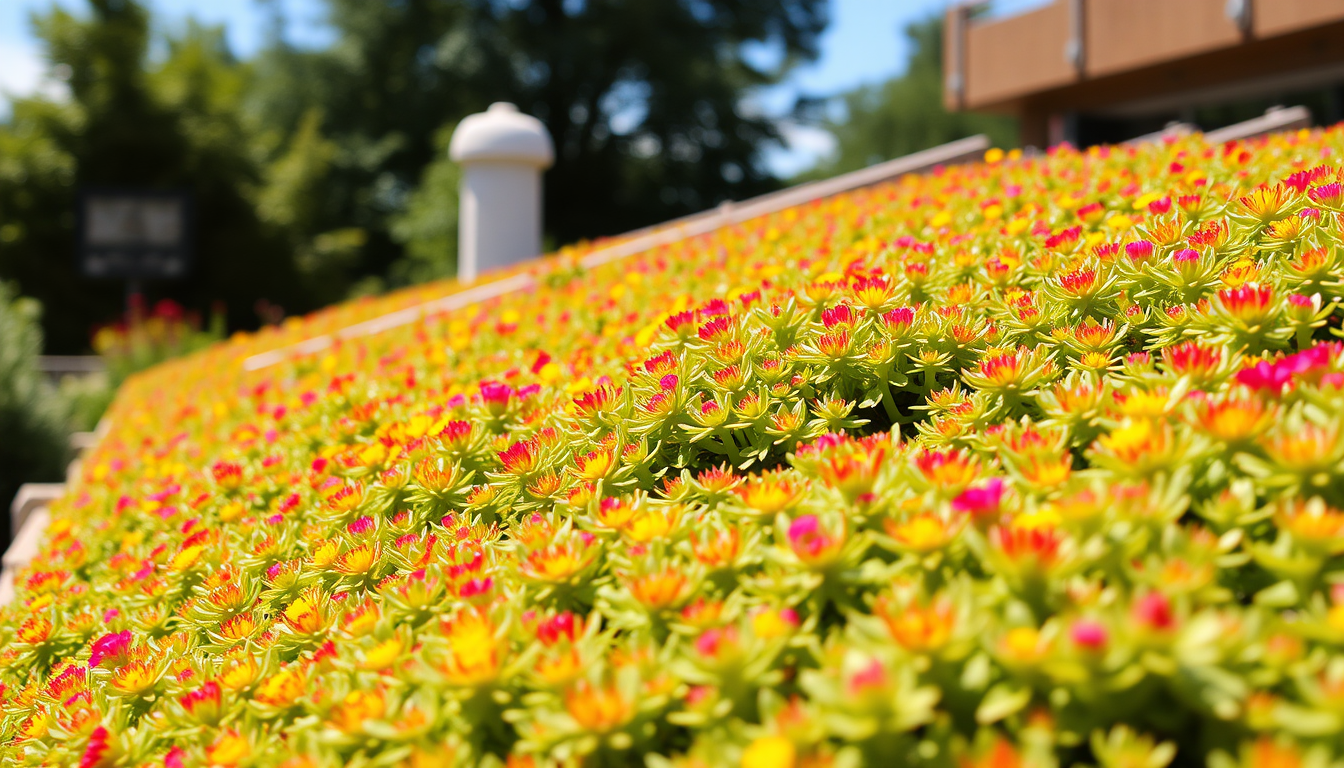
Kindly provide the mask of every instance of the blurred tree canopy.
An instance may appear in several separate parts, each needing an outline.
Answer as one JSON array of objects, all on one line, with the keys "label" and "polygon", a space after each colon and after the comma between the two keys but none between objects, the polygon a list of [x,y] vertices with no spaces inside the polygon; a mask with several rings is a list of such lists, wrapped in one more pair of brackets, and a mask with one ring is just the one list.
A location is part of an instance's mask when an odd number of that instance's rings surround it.
[{"label": "blurred tree canopy", "polygon": [[87,280],[77,273],[74,254],[73,208],[77,188],[87,185],[182,187],[194,191],[197,210],[196,268],[191,276],[167,289],[186,304],[202,311],[221,301],[232,318],[251,318],[253,301],[260,296],[296,298],[302,293],[286,233],[262,220],[252,198],[267,184],[253,126],[247,125],[240,107],[249,82],[249,68],[230,56],[220,31],[191,26],[182,36],[169,39],[161,58],[149,60],[150,23],[144,8],[129,0],[91,0],[91,13],[78,17],[59,7],[34,20],[53,68],[65,72],[71,98],[59,101],[36,96],[14,102],[12,117],[0,131],[0,277],[16,280],[23,292],[43,303],[49,351],[77,351],[87,348],[93,324],[116,319],[124,303],[124,287],[117,282]]},{"label": "blurred tree canopy", "polygon": [[[358,226],[369,235],[358,271],[401,279],[425,274],[430,255],[420,246],[412,246],[413,264],[391,268],[428,227],[442,239],[452,226],[445,220],[431,221],[430,201],[455,202],[455,188],[443,163],[445,127],[495,101],[511,101],[546,124],[557,146],[557,164],[545,175],[545,230],[554,244],[619,232],[774,188],[777,183],[762,165],[761,150],[778,136],[771,120],[742,108],[748,89],[776,82],[799,60],[816,56],[818,38],[826,23],[827,0],[535,0],[504,3],[497,0],[410,0],[396,3],[361,0],[328,0],[329,20],[339,34],[335,45],[320,51],[293,50],[278,39],[258,60],[257,110],[283,130],[292,131],[310,109],[324,114],[323,132],[339,147],[331,181],[325,187],[333,202],[328,225]],[[748,56],[752,45],[768,48],[775,56]],[[767,58],[774,66],[752,64]]]},{"label": "blurred tree canopy", "polygon": [[326,0],[335,42],[321,49],[297,49],[284,41],[278,2],[270,4],[277,30],[260,53],[245,62],[230,54],[221,30],[192,24],[172,34],[158,33],[142,0],[88,0],[88,12],[55,8],[33,18],[49,64],[68,83],[69,99],[35,96],[17,100],[0,131],[0,275],[43,303],[49,352],[86,350],[93,325],[117,318],[124,301],[122,284],[82,279],[74,266],[73,203],[81,185],[189,187],[197,198],[197,268],[187,281],[149,285],[150,300],[170,295],[201,315],[222,301],[232,328],[256,325],[258,299],[300,312],[364,290],[451,275],[455,266],[457,172],[444,155],[453,124],[495,101],[512,101],[547,124],[557,146],[557,163],[545,176],[546,235],[552,245],[619,232],[773,189],[778,183],[763,165],[762,150],[779,137],[771,120],[743,106],[751,89],[776,82],[797,62],[815,56],[829,0]]},{"label": "blurred tree canopy", "polygon": [[863,87],[842,95],[843,116],[822,121],[824,125],[837,138],[837,148],[833,156],[805,174],[805,178],[824,178],[980,133],[987,134],[994,146],[1008,147],[1017,145],[1018,128],[1014,119],[1001,116],[970,113],[950,113],[943,107],[943,18],[938,16],[908,25],[904,31],[913,47],[906,72],[881,84]]},{"label": "blurred tree canopy", "polygon": [[35,363],[42,347],[42,338],[38,323],[41,307],[31,299],[15,297],[10,286],[0,280],[0,438],[0,517],[0,541],[10,541],[9,503],[18,488],[23,482],[60,481],[69,454],[65,430],[67,416],[58,399],[52,396],[51,387],[36,369]]}]

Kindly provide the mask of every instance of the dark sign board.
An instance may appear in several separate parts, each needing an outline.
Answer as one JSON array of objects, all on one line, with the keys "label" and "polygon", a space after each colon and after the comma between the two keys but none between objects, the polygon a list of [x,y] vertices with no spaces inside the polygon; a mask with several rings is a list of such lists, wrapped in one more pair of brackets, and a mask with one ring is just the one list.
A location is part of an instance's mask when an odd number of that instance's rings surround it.
[{"label": "dark sign board", "polygon": [[186,277],[191,266],[193,213],[191,196],[189,192],[126,188],[89,188],[81,191],[77,207],[77,230],[80,270],[88,277],[101,278],[170,280]]}]

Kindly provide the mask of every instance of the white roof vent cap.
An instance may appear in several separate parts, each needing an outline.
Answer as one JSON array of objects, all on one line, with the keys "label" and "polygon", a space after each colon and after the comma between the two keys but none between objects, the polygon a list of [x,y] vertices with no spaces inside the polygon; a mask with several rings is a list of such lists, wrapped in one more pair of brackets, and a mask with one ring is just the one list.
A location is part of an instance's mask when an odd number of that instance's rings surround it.
[{"label": "white roof vent cap", "polygon": [[452,136],[449,147],[450,160],[465,164],[490,161],[531,165],[540,168],[550,167],[554,159],[554,150],[550,136],[542,122],[534,117],[520,113],[515,105],[505,102],[498,102],[491,105],[486,112],[471,115],[463,119]]}]

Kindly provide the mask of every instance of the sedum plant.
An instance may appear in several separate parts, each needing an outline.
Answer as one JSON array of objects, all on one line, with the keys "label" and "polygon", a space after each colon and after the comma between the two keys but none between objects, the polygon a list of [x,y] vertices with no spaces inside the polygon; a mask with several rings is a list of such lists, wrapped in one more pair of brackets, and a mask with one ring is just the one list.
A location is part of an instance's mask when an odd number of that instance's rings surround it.
[{"label": "sedum plant", "polygon": [[889,766],[1337,766],[1344,756],[1344,344],[1336,340],[1344,289],[1344,131],[1335,127],[1212,146],[1197,136],[1141,147],[1057,148],[1039,158],[992,150],[984,160],[806,205],[587,270],[576,248],[523,272],[531,288],[377,333],[288,345],[456,289],[451,283],[332,310],[165,364],[128,381],[110,412],[111,429],[56,512],[42,555],[19,577],[18,598],[0,614],[0,736],[5,764],[216,766]]}]

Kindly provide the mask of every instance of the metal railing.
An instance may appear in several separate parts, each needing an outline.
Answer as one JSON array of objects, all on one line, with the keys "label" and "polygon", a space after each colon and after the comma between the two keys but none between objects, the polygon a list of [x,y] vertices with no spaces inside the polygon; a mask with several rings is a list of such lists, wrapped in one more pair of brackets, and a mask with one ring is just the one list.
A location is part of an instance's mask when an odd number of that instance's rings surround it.
[{"label": "metal railing", "polygon": [[[807,183],[735,203],[725,203],[713,209],[621,235],[613,245],[593,251],[578,261],[583,268],[590,268],[813,201],[942,166],[970,161],[982,155],[991,145],[986,135],[976,135],[821,181]],[[317,353],[329,347],[337,340],[373,335],[418,321],[426,315],[458,309],[536,286],[533,275],[517,274],[365,321],[333,332],[247,358],[244,363],[245,370],[258,370],[281,362],[291,356]],[[1214,144],[1312,125],[1309,109],[1297,107],[1269,109],[1263,116],[1205,133],[1205,139]],[[1197,132],[1197,127],[1186,123],[1172,123],[1161,131],[1128,140],[1125,144],[1139,144]]]},{"label": "metal railing", "polygon": [[[991,146],[987,136],[977,135],[827,179],[803,184],[736,203],[725,203],[713,209],[619,236],[617,243],[591,252],[579,260],[581,267],[591,268],[795,206],[942,166],[966,162],[981,156]],[[244,360],[245,370],[258,370],[278,363],[294,355],[312,354],[330,347],[336,340],[372,335],[415,322],[427,315],[463,308],[477,303],[534,287],[536,282],[532,275],[518,274],[461,291],[448,296],[403,309],[289,346],[255,355]]]}]

